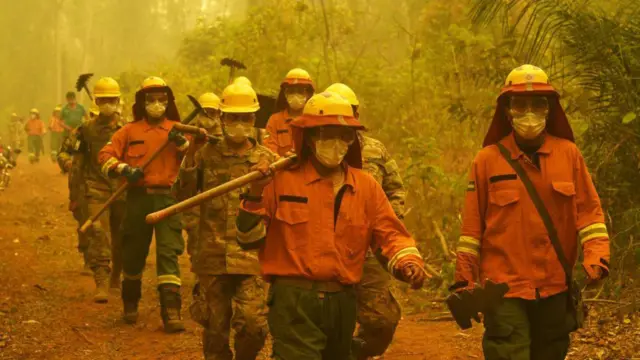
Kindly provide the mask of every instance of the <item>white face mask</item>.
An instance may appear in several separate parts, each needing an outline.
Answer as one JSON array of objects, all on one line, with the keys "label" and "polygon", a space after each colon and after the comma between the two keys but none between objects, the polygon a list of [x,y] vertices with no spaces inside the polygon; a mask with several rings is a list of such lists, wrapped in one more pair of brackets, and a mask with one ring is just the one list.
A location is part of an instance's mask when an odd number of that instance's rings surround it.
[{"label": "white face mask", "polygon": [[303,108],[304,108],[305,105],[307,100],[306,96],[302,94],[288,94],[290,95],[286,95],[286,99],[291,109],[295,110],[299,110]]},{"label": "white face mask", "polygon": [[114,114],[115,113],[117,109],[117,105],[112,103],[104,103],[99,106],[99,109],[101,114],[106,116],[110,116]]},{"label": "white face mask", "polygon": [[347,153],[349,148],[349,143],[339,139],[331,139],[327,140],[317,140],[315,143],[315,155],[318,161],[327,168],[334,168],[340,165]]},{"label": "white face mask", "polygon": [[212,118],[214,119],[208,117],[204,115],[198,115],[197,121],[195,122],[199,125],[197,126],[204,128],[208,130],[214,128],[218,122],[220,120],[216,117]]},{"label": "white face mask", "polygon": [[521,116],[515,117],[514,116],[512,125],[514,130],[518,135],[527,140],[533,139],[540,135],[544,130],[546,126],[546,117],[532,113],[527,113]]},{"label": "white face mask", "polygon": [[226,135],[232,142],[239,143],[244,142],[251,134],[252,126],[239,123],[236,124],[226,125],[225,129]]},{"label": "white face mask", "polygon": [[32,119],[36,119],[37,117],[37,115],[35,114],[31,114],[30,117]]},{"label": "white face mask", "polygon": [[145,108],[146,111],[149,116],[153,118],[159,118],[163,116],[166,111],[167,105],[168,104],[158,101],[154,101],[156,102],[146,103]]}]

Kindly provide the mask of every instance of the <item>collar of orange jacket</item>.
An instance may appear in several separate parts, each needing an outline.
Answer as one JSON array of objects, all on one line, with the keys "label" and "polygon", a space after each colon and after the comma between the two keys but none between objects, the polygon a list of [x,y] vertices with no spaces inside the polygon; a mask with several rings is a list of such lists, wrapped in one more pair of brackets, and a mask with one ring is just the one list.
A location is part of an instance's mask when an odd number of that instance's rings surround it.
[{"label": "collar of orange jacket", "polygon": [[135,102],[132,107],[132,112],[134,116],[134,121],[138,121],[146,118],[145,97],[146,93],[163,91],[167,92],[168,98],[168,102],[166,111],[164,116],[168,118],[179,122],[181,119],[175,102],[175,98],[173,93],[170,87],[167,86],[163,87],[155,87],[146,89],[142,89],[135,93]]},{"label": "collar of orange jacket", "polygon": [[[291,121],[291,132],[296,154],[301,154],[301,162],[304,162],[312,153],[305,141],[305,129],[331,125],[353,127],[356,131],[365,129],[363,125],[359,123],[355,117],[339,116],[319,116],[304,114]],[[356,140],[349,148],[344,160],[349,166],[360,169],[362,168],[362,156],[360,142]]]},{"label": "collar of orange jacket", "polygon": [[[518,145],[515,138],[515,135],[512,131],[510,134],[498,142],[503,144],[511,154],[512,159],[517,159],[524,155],[524,152]],[[544,141],[538,150],[536,150],[536,154],[548,155],[552,152],[553,148],[553,139],[557,138],[552,135],[546,134]]]},{"label": "collar of orange jacket", "polygon": [[547,95],[550,107],[545,129],[548,134],[574,142],[575,142],[574,135],[568,120],[560,102],[559,94],[550,84],[536,84],[526,84],[505,86],[498,97],[496,109],[493,118],[493,120],[483,142],[483,147],[493,145],[510,134],[513,130],[508,112],[509,96],[518,93],[525,93],[529,95]]},{"label": "collar of orange jacket", "polygon": [[[304,176],[305,183],[307,185],[325,178],[318,173],[316,169],[313,165],[311,161],[307,160],[301,165]],[[355,193],[356,189],[356,181],[355,176],[350,166],[343,162],[342,166],[344,171],[345,177],[345,181],[344,185],[350,186],[351,191]]]},{"label": "collar of orange jacket", "polygon": [[147,121],[146,117],[145,117],[143,122],[139,123],[142,125],[143,131],[148,131],[155,128],[160,128],[168,132],[172,129],[173,125],[176,121],[174,120],[169,119],[165,117],[162,121],[160,121],[156,124],[152,124]]}]

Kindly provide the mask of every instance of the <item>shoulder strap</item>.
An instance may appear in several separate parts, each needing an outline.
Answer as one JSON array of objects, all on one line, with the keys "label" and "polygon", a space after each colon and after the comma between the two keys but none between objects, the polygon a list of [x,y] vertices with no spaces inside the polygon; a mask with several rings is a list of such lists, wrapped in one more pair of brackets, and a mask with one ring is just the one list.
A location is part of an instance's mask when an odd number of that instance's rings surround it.
[{"label": "shoulder strap", "polygon": [[545,206],[536,189],[521,164],[516,160],[512,159],[511,154],[507,148],[502,143],[496,143],[503,157],[515,171],[524,185],[539,214],[542,219],[548,233],[551,242],[558,258],[562,266],[566,276],[567,285],[571,288],[572,278],[572,266],[570,266],[562,248],[556,230],[549,213]]}]

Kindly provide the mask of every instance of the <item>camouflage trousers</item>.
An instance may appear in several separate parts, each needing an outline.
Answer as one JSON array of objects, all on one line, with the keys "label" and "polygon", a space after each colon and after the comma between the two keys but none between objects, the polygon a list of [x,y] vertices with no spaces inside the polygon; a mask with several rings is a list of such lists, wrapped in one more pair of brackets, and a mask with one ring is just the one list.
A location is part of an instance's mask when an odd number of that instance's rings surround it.
[{"label": "camouflage trousers", "polygon": [[205,360],[230,360],[234,359],[230,346],[230,332],[232,325],[235,332],[234,344],[235,360],[255,360],[264,345],[268,330],[267,322],[266,285],[260,276],[250,275],[223,274],[221,275],[200,275],[200,294],[195,294],[194,304],[190,308],[192,318],[204,326],[203,339],[203,347]]},{"label": "camouflage trousers", "polygon": [[[111,204],[102,214],[87,233],[89,240],[88,254],[89,264],[94,274],[100,273],[111,274],[111,283],[114,288],[119,284],[122,268],[122,225],[126,206],[124,201],[120,200]],[[89,189],[87,192],[87,205],[89,218],[97,213],[112,193]],[[110,267],[111,262],[112,270]]]},{"label": "camouflage trousers", "polygon": [[[78,227],[82,226],[88,218],[88,211],[86,201],[81,202],[77,203],[71,202],[69,209],[72,213],[74,218],[78,224]],[[86,233],[77,232],[78,236],[78,244],[77,248],[79,252],[86,256],[87,250],[89,247],[89,238]],[[85,258],[85,261],[89,260]]]},{"label": "camouflage trousers", "polygon": [[361,282],[356,286],[357,308],[357,320],[359,327],[354,344],[354,355],[356,359],[365,359],[369,357],[382,355],[391,343],[397,326],[401,317],[401,308],[391,292],[391,275],[385,270],[374,256],[367,256],[364,267]]}]

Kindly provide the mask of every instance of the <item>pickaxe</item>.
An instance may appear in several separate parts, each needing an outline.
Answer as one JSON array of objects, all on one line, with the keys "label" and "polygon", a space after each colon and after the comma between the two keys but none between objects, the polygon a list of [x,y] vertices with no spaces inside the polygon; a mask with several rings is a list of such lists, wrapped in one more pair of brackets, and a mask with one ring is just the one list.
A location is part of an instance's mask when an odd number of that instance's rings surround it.
[{"label": "pickaxe", "polygon": [[200,103],[191,95],[187,95],[188,98],[194,106],[194,108],[190,114],[181,122],[186,125],[187,125],[200,113],[206,113]]},{"label": "pickaxe", "polygon": [[[113,202],[127,190],[130,184],[126,182],[120,186],[102,206],[99,210],[88,219],[78,230],[80,233],[85,233]],[[202,136],[202,129],[193,126],[185,125],[182,123],[174,124],[173,127],[180,132],[192,134],[195,136]],[[158,157],[171,142],[168,138],[164,143],[151,154],[143,163],[140,167],[144,170],[150,163]],[[220,141],[217,137],[207,134],[206,137],[208,141]]]},{"label": "pickaxe", "polygon": [[93,101],[93,97],[90,91],[87,86],[89,79],[95,74],[91,73],[86,73],[88,74],[81,74],[78,78],[76,82],[76,91],[80,92],[83,88],[84,89],[91,100]]},{"label": "pickaxe", "polygon": [[233,83],[234,76],[236,69],[246,69],[246,66],[241,62],[240,61],[229,58],[224,58],[220,61],[221,66],[229,66],[230,70],[229,71],[229,84]]}]

